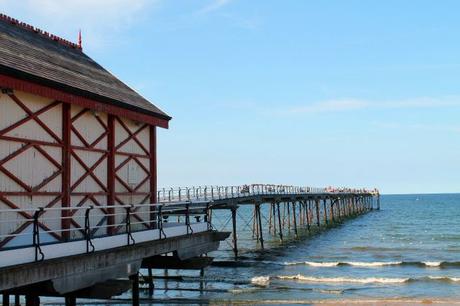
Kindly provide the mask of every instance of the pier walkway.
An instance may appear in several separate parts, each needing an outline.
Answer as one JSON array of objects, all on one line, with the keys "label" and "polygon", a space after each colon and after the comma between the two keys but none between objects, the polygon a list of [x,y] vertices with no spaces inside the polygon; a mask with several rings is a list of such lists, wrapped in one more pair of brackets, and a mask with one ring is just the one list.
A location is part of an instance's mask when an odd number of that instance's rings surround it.
[{"label": "pier walkway", "polygon": [[[238,209],[249,204],[252,211],[251,222],[252,235],[259,248],[264,248],[264,232],[283,240],[288,230],[296,235],[299,228],[311,229],[342,220],[348,217],[364,213],[380,206],[379,195],[377,190],[320,188],[253,184],[240,186],[209,186],[162,189],[157,193],[157,203],[130,205],[85,205],[70,207],[53,207],[0,209],[0,290],[3,294],[3,303],[9,299],[9,295],[26,295],[29,305],[38,305],[38,295],[66,296],[66,305],[74,305],[76,296],[94,298],[110,296],[121,292],[104,292],[88,289],[115,278],[131,278],[133,285],[133,304],[138,296],[138,272],[141,267],[158,268],[158,255],[174,254],[174,264],[183,265],[219,248],[219,242],[230,237],[230,233],[218,230],[214,220],[219,213],[229,212],[231,221],[231,244],[234,255],[238,257],[238,232],[239,228]],[[65,226],[70,219],[71,227]],[[169,260],[165,265],[172,264]]]}]

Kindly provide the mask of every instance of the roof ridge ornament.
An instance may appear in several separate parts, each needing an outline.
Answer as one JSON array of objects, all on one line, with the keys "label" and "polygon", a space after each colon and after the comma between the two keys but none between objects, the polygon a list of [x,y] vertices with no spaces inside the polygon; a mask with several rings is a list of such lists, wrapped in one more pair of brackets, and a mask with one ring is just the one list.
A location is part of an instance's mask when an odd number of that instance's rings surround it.
[{"label": "roof ridge ornament", "polygon": [[45,31],[26,23],[20,21],[7,15],[0,13],[0,20],[2,20],[11,24],[29,31],[31,31],[44,37],[57,42],[62,45],[75,49],[82,50],[81,45],[81,43],[77,44],[65,39],[53,34],[51,34]]},{"label": "roof ridge ornament", "polygon": [[82,49],[82,33],[80,28],[78,36],[78,45],[79,49],[83,50]]}]

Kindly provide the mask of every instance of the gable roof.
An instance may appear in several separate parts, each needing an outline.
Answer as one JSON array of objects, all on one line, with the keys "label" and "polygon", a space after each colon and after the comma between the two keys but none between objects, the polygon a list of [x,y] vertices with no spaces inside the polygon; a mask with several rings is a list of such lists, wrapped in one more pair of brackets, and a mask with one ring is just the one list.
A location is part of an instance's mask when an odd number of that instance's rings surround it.
[{"label": "gable roof", "polygon": [[35,82],[55,88],[77,95],[137,112],[167,120],[172,118],[144,98],[82,52],[81,48],[77,45],[6,16],[0,13],[0,74],[4,74]]}]

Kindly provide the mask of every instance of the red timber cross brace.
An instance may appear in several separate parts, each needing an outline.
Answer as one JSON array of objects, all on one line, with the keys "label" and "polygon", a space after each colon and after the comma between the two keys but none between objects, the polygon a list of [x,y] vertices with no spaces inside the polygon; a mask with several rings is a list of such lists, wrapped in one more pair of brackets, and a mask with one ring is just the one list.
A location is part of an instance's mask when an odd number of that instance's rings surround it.
[{"label": "red timber cross brace", "polygon": [[[9,90],[0,94],[0,208],[7,209],[50,207],[94,207],[94,217],[91,223],[95,225],[106,226],[95,231],[94,235],[116,234],[121,227],[115,225],[123,222],[121,214],[118,220],[112,214],[125,211],[120,205],[156,203],[156,126],[115,115],[97,111],[76,105],[15,90]],[[83,237],[82,210],[63,210],[60,224],[51,224],[46,221],[46,215],[59,213],[54,211],[44,213],[40,218],[39,226],[43,232],[64,230],[60,234],[50,233],[46,241],[65,241]],[[154,211],[137,207],[134,210],[133,220],[138,222],[138,229],[154,227]],[[32,222],[32,213],[21,212],[15,217],[19,221],[7,231],[16,234],[27,232]],[[10,239],[0,240],[0,247],[18,245]],[[97,208],[106,205],[113,205],[112,209]]]}]

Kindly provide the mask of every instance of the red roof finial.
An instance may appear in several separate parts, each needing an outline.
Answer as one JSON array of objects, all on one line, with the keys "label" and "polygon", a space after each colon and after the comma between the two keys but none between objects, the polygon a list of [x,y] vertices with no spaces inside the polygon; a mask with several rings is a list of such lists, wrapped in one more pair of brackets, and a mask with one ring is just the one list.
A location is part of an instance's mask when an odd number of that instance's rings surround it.
[{"label": "red roof finial", "polygon": [[81,29],[79,30],[78,41],[78,45],[81,50],[82,48],[82,42]]}]

